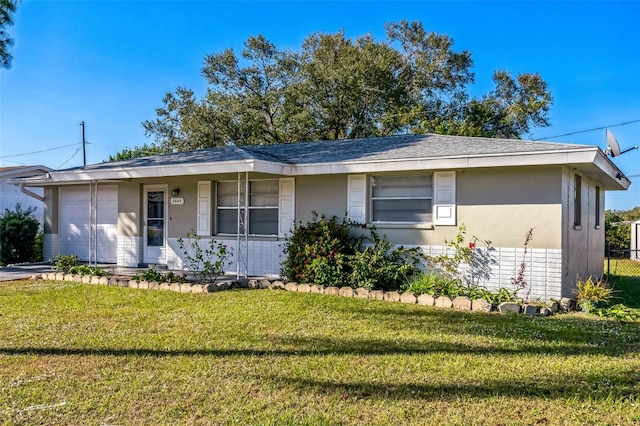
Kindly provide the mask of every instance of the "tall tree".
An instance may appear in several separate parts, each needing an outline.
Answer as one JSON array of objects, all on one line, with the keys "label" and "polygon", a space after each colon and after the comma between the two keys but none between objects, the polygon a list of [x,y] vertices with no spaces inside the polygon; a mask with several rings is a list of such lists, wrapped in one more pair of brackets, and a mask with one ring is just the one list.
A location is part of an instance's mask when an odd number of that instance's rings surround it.
[{"label": "tall tree", "polygon": [[180,88],[164,97],[164,106],[156,110],[157,117],[143,123],[147,136],[154,137],[159,145],[170,151],[225,145],[266,144],[312,140],[350,138],[386,135],[402,132],[425,132],[509,138],[519,138],[533,127],[548,125],[547,115],[552,99],[545,81],[537,74],[521,74],[513,78],[506,70],[494,73],[495,89],[481,98],[470,99],[467,86],[474,81],[472,53],[455,51],[451,37],[427,32],[420,22],[402,22],[386,24],[387,40],[378,42],[370,34],[350,40],[341,31],[334,34],[315,33],[306,38],[298,52],[282,51],[262,36],[249,37],[239,57],[231,48],[207,56],[202,72],[209,85],[206,95],[198,100],[190,89]]},{"label": "tall tree", "polygon": [[9,26],[13,25],[13,16],[17,7],[18,0],[0,0],[0,66],[6,69],[11,68],[12,56],[8,50],[14,45],[14,40],[11,38],[6,30]]},{"label": "tall tree", "polygon": [[110,156],[107,162],[111,162],[124,160],[143,157],[151,156],[163,153],[163,149],[155,145],[144,144],[141,146],[136,146],[135,148],[131,149],[126,148],[119,152],[114,155]]}]

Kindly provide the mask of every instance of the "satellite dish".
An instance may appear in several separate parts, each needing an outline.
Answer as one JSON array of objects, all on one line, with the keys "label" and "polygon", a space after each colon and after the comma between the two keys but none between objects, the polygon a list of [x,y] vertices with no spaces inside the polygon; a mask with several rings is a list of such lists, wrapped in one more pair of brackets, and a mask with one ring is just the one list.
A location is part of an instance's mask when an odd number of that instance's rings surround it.
[{"label": "satellite dish", "polygon": [[605,154],[610,155],[613,159],[613,157],[617,157],[627,152],[638,148],[638,146],[634,146],[625,150],[621,151],[618,142],[609,129],[606,129],[607,151],[606,149]]},{"label": "satellite dish", "polygon": [[620,149],[619,145],[617,141],[609,129],[606,129],[607,151],[608,154],[612,157],[616,157],[620,155]]}]

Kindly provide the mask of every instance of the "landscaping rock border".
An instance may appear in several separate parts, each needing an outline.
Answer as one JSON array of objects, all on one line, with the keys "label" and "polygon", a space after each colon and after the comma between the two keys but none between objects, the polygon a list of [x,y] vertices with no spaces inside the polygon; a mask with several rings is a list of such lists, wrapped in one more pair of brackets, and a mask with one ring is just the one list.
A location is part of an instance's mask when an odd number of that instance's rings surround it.
[{"label": "landscaping rock border", "polygon": [[290,282],[251,279],[246,281],[226,281],[211,283],[185,283],[151,282],[113,277],[85,276],[52,272],[36,275],[34,279],[40,279],[129,288],[177,292],[182,293],[211,293],[239,288],[279,290],[375,300],[381,300],[399,303],[419,305],[450,309],[484,312],[496,311],[501,313],[522,314],[532,317],[539,316],[549,316],[561,311],[567,311],[575,309],[576,304],[574,299],[564,298],[559,302],[551,301],[544,306],[506,302],[500,304],[496,306],[482,299],[472,300],[462,295],[453,299],[448,297],[425,294],[417,296],[409,292],[370,290],[364,288],[340,287],[325,287],[303,283]]}]

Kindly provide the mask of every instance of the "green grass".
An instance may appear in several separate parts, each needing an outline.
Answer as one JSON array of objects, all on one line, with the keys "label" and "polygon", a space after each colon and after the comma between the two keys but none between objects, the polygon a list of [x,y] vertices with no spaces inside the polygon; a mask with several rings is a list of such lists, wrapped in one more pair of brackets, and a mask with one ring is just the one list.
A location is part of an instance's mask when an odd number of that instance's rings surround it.
[{"label": "green grass", "polygon": [[236,291],[207,294],[184,294],[66,283],[28,282],[0,283],[0,424],[93,424],[98,425],[207,424],[369,424],[632,424],[640,422],[640,323],[614,323],[577,313],[544,318],[463,312],[395,303],[266,290]]},{"label": "green grass", "polygon": [[[636,308],[640,308],[640,262],[627,259],[611,259],[610,264],[610,275],[608,280],[614,290],[614,296],[611,304],[622,303],[630,307]],[[605,260],[605,272],[607,269],[607,260]]]}]

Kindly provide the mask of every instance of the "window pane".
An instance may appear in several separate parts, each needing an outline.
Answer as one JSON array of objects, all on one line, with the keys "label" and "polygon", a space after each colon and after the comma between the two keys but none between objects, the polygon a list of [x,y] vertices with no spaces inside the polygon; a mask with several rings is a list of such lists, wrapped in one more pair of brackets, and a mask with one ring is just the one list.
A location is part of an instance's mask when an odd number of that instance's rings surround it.
[{"label": "window pane", "polygon": [[217,182],[217,205],[221,207],[235,207],[238,205],[237,186],[237,182]]},{"label": "window pane", "polygon": [[276,235],[278,231],[278,209],[249,209],[249,228],[250,234],[261,235]]},{"label": "window pane", "polygon": [[164,191],[149,191],[147,194],[147,217],[151,219],[152,218],[164,218]]},{"label": "window pane", "polygon": [[153,246],[160,247],[164,245],[164,239],[163,235],[164,231],[164,220],[160,219],[148,219],[147,224],[147,246]]},{"label": "window pane", "polygon": [[431,199],[423,199],[419,200],[373,200],[373,221],[388,222],[410,222],[415,223],[428,222],[432,222],[432,203]]},{"label": "window pane", "polygon": [[267,180],[263,181],[250,181],[250,206],[263,207],[267,206],[274,207],[278,206],[278,193],[279,189],[277,180]]},{"label": "window pane", "polygon": [[432,197],[432,175],[421,175],[419,176],[377,176],[372,178],[372,195],[374,198],[381,197]]},{"label": "window pane", "polygon": [[226,234],[237,234],[237,221],[238,209],[218,209],[217,220],[217,233]]}]

